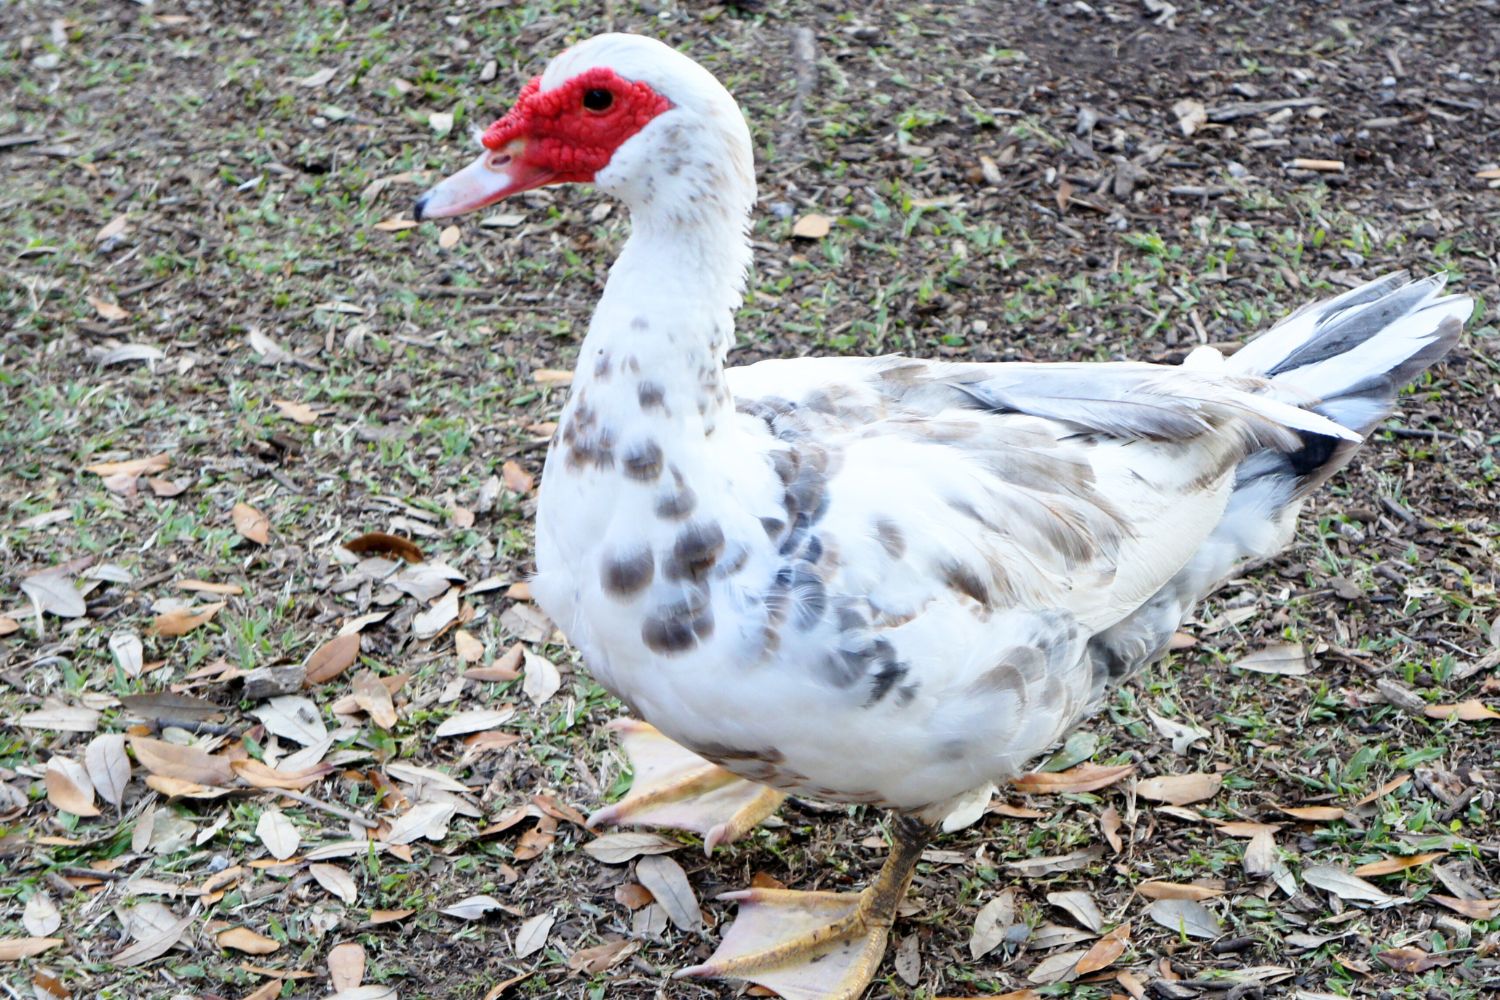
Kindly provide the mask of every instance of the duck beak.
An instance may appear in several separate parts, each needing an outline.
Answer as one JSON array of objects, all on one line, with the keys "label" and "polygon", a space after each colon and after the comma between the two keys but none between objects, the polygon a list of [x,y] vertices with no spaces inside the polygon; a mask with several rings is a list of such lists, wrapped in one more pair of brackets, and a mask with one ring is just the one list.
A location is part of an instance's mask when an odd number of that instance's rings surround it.
[{"label": "duck beak", "polygon": [[482,208],[509,196],[545,185],[555,177],[552,170],[528,163],[525,158],[527,139],[516,137],[499,150],[488,150],[467,166],[443,180],[420,196],[415,203],[413,215],[417,221],[454,216]]}]

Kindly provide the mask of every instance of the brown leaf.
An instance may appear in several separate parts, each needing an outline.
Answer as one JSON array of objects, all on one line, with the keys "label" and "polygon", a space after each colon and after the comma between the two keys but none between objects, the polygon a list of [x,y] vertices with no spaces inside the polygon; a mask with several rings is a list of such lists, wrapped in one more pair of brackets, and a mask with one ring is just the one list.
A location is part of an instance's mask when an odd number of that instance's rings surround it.
[{"label": "brown leaf", "polygon": [[324,889],[347,904],[353,905],[357,899],[358,887],[353,878],[345,869],[335,865],[323,863],[314,863],[309,866],[309,872]]},{"label": "brown leaf", "polygon": [[201,785],[226,787],[235,784],[235,776],[230,760],[209,753],[196,747],[183,746],[145,737],[134,737],[129,742],[140,764],[153,774]]},{"label": "brown leaf", "polygon": [[614,893],[614,897],[617,902],[632,912],[653,901],[654,897],[645,887],[636,882],[626,882],[616,886]]},{"label": "brown leaf", "polygon": [[120,236],[124,234],[128,227],[128,215],[119,215],[97,231],[94,237],[94,242],[101,243]]},{"label": "brown leaf", "polygon": [[184,635],[211,621],[216,614],[226,606],[223,601],[199,606],[194,614],[194,609],[182,608],[171,610],[155,617],[152,624],[152,630],[155,634],[171,637],[176,637]]},{"label": "brown leaf", "polygon": [[1273,834],[1281,829],[1284,824],[1274,823],[1263,823],[1244,821],[1228,821],[1220,822],[1214,821],[1219,832],[1223,833],[1229,836],[1241,838],[1251,838],[1264,833]]},{"label": "brown leaf", "polygon": [[0,637],[12,634],[20,630],[21,626],[17,620],[8,616],[0,615]]},{"label": "brown leaf", "polygon": [[461,236],[461,229],[456,225],[451,225],[444,228],[439,235],[438,244],[441,249],[447,250],[451,249],[458,244]]},{"label": "brown leaf", "polygon": [[388,232],[398,231],[415,228],[421,224],[415,220],[398,217],[394,217],[374,224],[373,228],[379,231]]},{"label": "brown leaf", "polygon": [[353,695],[357,704],[379,728],[389,731],[396,725],[397,716],[390,692],[373,671],[365,669],[354,676],[352,683]]},{"label": "brown leaf", "polygon": [[1359,866],[1353,870],[1353,874],[1364,877],[1385,875],[1403,871],[1426,864],[1448,853],[1441,850],[1405,856],[1391,856],[1379,861]]},{"label": "brown leaf", "polygon": [[325,683],[341,675],[346,669],[357,661],[361,645],[361,634],[356,631],[337,637],[323,644],[308,657],[305,666],[306,676],[305,685],[309,687]]},{"label": "brown leaf", "polygon": [[48,937],[30,937],[28,938],[12,938],[0,939],[0,961],[15,961],[34,956],[64,943],[64,939]]},{"label": "brown leaf", "polygon": [[169,467],[171,459],[169,454],[163,453],[147,457],[123,461],[102,463],[84,467],[84,471],[104,477],[119,475],[137,477],[162,471]]},{"label": "brown leaf", "polygon": [[568,959],[567,964],[570,969],[589,975],[593,975],[604,972],[623,961],[640,948],[639,943],[622,938],[616,938],[592,947],[576,951]]},{"label": "brown leaf", "polygon": [[366,953],[362,946],[356,942],[345,942],[335,946],[329,952],[327,960],[331,988],[336,992],[358,986],[362,983],[366,965]]},{"label": "brown leaf", "polygon": [[667,853],[677,850],[681,844],[662,835],[648,831],[617,831],[602,835],[583,845],[583,850],[599,861],[610,864],[623,863],[641,855]]},{"label": "brown leaf", "polygon": [[1437,894],[1429,894],[1426,898],[1460,914],[1475,920],[1492,920],[1500,916],[1500,899],[1490,900],[1472,900]]},{"label": "brown leaf", "polygon": [[310,425],[316,423],[319,415],[307,404],[295,401],[282,399],[277,399],[272,402],[285,417],[301,425]]},{"label": "brown leaf", "polygon": [[239,596],[245,592],[240,585],[190,579],[176,581],[175,585],[178,589],[186,591],[212,593],[217,595],[232,596]]},{"label": "brown leaf", "polygon": [[1134,765],[1103,766],[1090,763],[1084,763],[1060,772],[1031,772],[1012,780],[1012,786],[1025,794],[1052,794],[1094,791],[1114,784],[1134,772]]},{"label": "brown leaf", "polygon": [[286,789],[302,791],[336,770],[332,765],[322,764],[303,770],[291,771],[280,771],[252,758],[233,760],[231,764],[233,772],[250,785],[260,788]]},{"label": "brown leaf", "polygon": [[805,239],[822,239],[831,232],[832,220],[826,216],[814,213],[801,216],[794,224],[792,232],[793,237]]},{"label": "brown leaf", "polygon": [[270,522],[266,515],[251,505],[237,502],[232,510],[232,521],[237,532],[243,537],[258,544],[264,545],[268,543],[270,530]]},{"label": "brown leaf", "polygon": [[117,304],[97,296],[89,295],[87,300],[101,318],[109,322],[120,321],[129,318],[130,313]]},{"label": "brown leaf", "polygon": [[526,831],[518,840],[513,856],[519,861],[530,860],[542,854],[555,841],[556,820],[544,815],[535,827]]},{"label": "brown leaf", "polygon": [[663,854],[642,857],[636,864],[636,876],[642,885],[651,892],[657,903],[663,907],[672,923],[681,930],[695,933],[703,928],[701,910],[683,869],[675,860]]},{"label": "brown leaf", "polygon": [[1131,928],[1128,922],[1115,928],[1095,943],[1079,961],[1075,969],[1076,973],[1081,976],[1106,968],[1119,958],[1124,951],[1129,941]]},{"label": "brown leaf", "polygon": [[1411,973],[1420,973],[1441,965],[1447,964],[1448,960],[1441,956],[1434,956],[1415,946],[1407,946],[1388,949],[1377,955],[1380,961],[1395,971]]},{"label": "brown leaf", "polygon": [[420,548],[412,541],[403,537],[383,532],[368,532],[343,543],[343,547],[352,552],[362,555],[387,555],[400,558],[409,563],[419,563],[425,560]]},{"label": "brown leaf", "polygon": [[1392,779],[1373,792],[1363,797],[1354,803],[1355,808],[1366,806],[1380,798],[1397,790],[1411,780],[1411,774],[1405,774]]},{"label": "brown leaf", "polygon": [[154,927],[129,946],[114,955],[110,960],[113,964],[128,967],[147,963],[163,955],[179,941],[189,925],[196,919],[192,913],[172,923],[158,927]]},{"label": "brown leaf", "polygon": [[555,920],[553,914],[540,914],[523,922],[517,930],[514,943],[515,957],[523,958],[543,948]]},{"label": "brown leaf", "polygon": [[1207,800],[1216,795],[1222,785],[1223,775],[1197,772],[1192,773],[1161,776],[1140,781],[1136,787],[1137,794],[1144,799],[1180,806]]},{"label": "brown leaf", "polygon": [[466,663],[475,663],[484,656],[484,644],[470,633],[463,629],[457,629],[454,633],[455,650],[461,662]]},{"label": "brown leaf", "polygon": [[1274,806],[1277,810],[1298,819],[1310,822],[1331,822],[1345,819],[1346,815],[1345,810],[1339,807],[1324,806],[1292,807]]},{"label": "brown leaf", "polygon": [[100,815],[100,811],[94,803],[94,790],[82,768],[75,762],[61,758],[52,758],[45,771],[45,785],[49,802],[57,809],[81,817],[91,817]]},{"label": "brown leaf", "polygon": [[1201,901],[1222,895],[1222,890],[1191,884],[1176,883],[1158,880],[1145,882],[1137,886],[1136,891],[1141,895],[1154,900],[1165,899],[1176,899]]},{"label": "brown leaf", "polygon": [[1123,841],[1119,834],[1121,823],[1121,818],[1115,806],[1110,804],[1100,816],[1100,822],[1101,832],[1110,846],[1117,854],[1123,850]]},{"label": "brown leaf", "polygon": [[544,368],[534,370],[531,377],[535,383],[541,385],[570,385],[573,379],[573,372],[565,369],[548,369]]},{"label": "brown leaf", "polygon": [[285,981],[280,978],[272,978],[250,993],[244,996],[241,1000],[276,1000],[280,995]]},{"label": "brown leaf", "polygon": [[534,485],[534,477],[513,460],[508,460],[503,463],[501,476],[505,486],[512,491],[519,494],[525,494],[530,493]]},{"label": "brown leaf", "polygon": [[1456,704],[1436,704],[1427,706],[1424,711],[1428,717],[1439,719],[1455,718],[1460,721],[1470,722],[1496,719],[1500,719],[1500,713],[1493,710],[1478,699],[1470,699]]},{"label": "brown leaf", "polygon": [[414,913],[415,909],[375,909],[370,912],[369,924],[375,925],[400,921]]},{"label": "brown leaf", "polygon": [[176,482],[157,477],[147,477],[147,483],[154,496],[161,498],[170,498],[180,495],[191,485],[191,481],[186,479]]},{"label": "brown leaf", "polygon": [[241,926],[219,932],[216,936],[216,941],[221,948],[236,950],[247,954],[260,955],[270,954],[279,950],[281,946],[279,942],[264,936],[248,928]]}]

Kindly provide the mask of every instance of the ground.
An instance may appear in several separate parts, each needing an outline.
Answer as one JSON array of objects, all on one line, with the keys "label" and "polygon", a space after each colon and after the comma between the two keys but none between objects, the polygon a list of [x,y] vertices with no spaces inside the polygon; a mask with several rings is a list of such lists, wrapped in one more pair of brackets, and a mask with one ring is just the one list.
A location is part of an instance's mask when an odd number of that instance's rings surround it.
[{"label": "ground", "polygon": [[[996,810],[929,851],[872,997],[980,996],[1033,987],[1046,995],[1475,997],[1500,985],[1500,747],[1496,556],[1500,261],[1500,5],[1493,1],[959,4],[366,2],[314,4],[18,2],[0,8],[0,256],[0,462],[0,957],[9,996],[317,997],[358,982],[337,943],[363,948],[365,996],[481,998],[515,975],[507,996],[728,997],[728,987],[669,983],[668,972],[705,956],[734,910],[714,896],[763,875],[801,889],[861,886],[885,853],[880,814],[795,800],[769,825],[706,860],[689,836],[652,875],[682,871],[708,922],[702,935],[676,929],[636,883],[636,864],[597,861],[572,817],[621,794],[630,777],[602,724],[619,712],[525,601],[533,488],[583,327],[629,221],[586,188],[537,192],[451,228],[404,223],[414,194],[473,155],[467,132],[488,123],[564,44],[610,28],[654,33],[705,62],[744,103],[760,160],[755,267],[733,358],[898,351],[965,359],[1177,359],[1199,342],[1233,345],[1301,303],[1395,268],[1444,272],[1480,305],[1464,340],[1307,511],[1294,549],[1229,584],[1186,625],[1180,650],[1120,693],[1051,766],[1133,764],[1134,773],[1094,791],[1000,795]],[[297,748],[296,723],[244,695],[240,671],[302,665],[353,619],[391,612],[319,659],[334,678],[305,687],[327,758],[294,800],[252,787],[240,776]],[[1198,885],[1206,937],[1158,924],[1138,887],[1153,880]],[[359,821],[397,825],[413,806],[452,818],[403,847],[338,855]],[[354,556],[340,544],[375,530],[412,538],[428,560],[393,589],[388,547]],[[1073,951],[1129,921],[1129,944],[1100,970],[1064,982]],[[971,957],[975,915],[1012,886],[999,947]],[[1386,901],[1340,874],[1375,861],[1433,852],[1373,881]],[[479,737],[435,735],[453,714],[505,706]],[[1276,643],[1307,648],[1275,674],[1239,660]],[[1230,821],[1280,824],[1268,840],[1248,841]],[[1207,737],[1174,751],[1171,724],[1201,727]],[[1166,796],[1148,778],[1188,774]],[[438,912],[473,895],[468,917]]]}]

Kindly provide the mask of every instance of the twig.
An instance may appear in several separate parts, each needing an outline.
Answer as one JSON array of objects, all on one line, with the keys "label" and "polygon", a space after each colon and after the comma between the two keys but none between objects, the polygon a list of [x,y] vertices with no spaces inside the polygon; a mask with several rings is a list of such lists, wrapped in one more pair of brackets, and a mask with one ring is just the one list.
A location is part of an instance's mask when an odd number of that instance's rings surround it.
[{"label": "twig", "polygon": [[1288,99],[1233,103],[1208,109],[1206,114],[1209,121],[1218,123],[1232,121],[1237,119],[1276,111],[1287,108],[1314,106],[1322,102],[1321,98],[1313,97],[1301,97]]},{"label": "twig", "polygon": [[106,871],[78,866],[64,866],[55,870],[59,874],[64,877],[96,878],[107,881],[115,881],[127,878],[126,874],[115,871]]},{"label": "twig", "polygon": [[151,728],[158,733],[169,727],[182,729],[195,735],[201,735],[206,734],[219,736],[236,734],[236,727],[232,724],[220,724],[197,720],[180,719],[168,716],[153,716],[150,720]]},{"label": "twig", "polygon": [[320,800],[296,791],[287,789],[274,789],[275,793],[313,808],[332,814],[359,824],[367,829],[375,829],[379,827],[379,822],[370,818],[338,805]]}]

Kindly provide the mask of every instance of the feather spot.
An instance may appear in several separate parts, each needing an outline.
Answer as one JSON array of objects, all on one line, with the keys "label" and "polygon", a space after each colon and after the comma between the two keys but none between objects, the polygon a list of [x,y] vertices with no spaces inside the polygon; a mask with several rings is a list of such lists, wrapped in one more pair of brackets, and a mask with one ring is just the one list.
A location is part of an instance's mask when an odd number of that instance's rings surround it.
[{"label": "feather spot", "polygon": [[648,441],[627,452],[623,460],[623,470],[627,477],[642,482],[652,482],[661,476],[663,463],[663,453],[659,445],[654,441]]},{"label": "feather spot", "polygon": [[629,554],[605,559],[602,569],[602,580],[605,591],[616,597],[627,597],[638,592],[650,583],[654,574],[654,558],[649,547],[643,547]]}]

